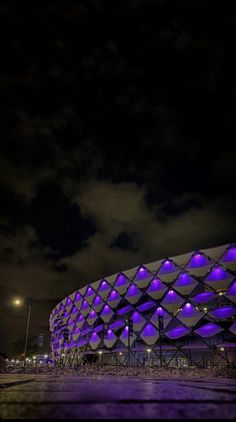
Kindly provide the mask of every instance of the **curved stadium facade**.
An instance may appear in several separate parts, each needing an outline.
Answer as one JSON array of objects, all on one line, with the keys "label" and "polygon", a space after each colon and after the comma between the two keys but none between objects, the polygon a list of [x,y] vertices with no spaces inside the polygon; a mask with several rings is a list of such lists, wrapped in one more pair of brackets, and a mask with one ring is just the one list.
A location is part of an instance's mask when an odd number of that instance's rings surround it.
[{"label": "curved stadium facade", "polygon": [[100,358],[104,364],[114,365],[119,364],[143,365],[146,361],[149,365],[194,366],[206,367],[227,364],[235,361],[236,353],[236,244],[230,244],[214,248],[201,250],[139,266],[99,280],[76,291],[59,303],[53,310],[50,317],[52,355],[56,362],[75,365]]}]

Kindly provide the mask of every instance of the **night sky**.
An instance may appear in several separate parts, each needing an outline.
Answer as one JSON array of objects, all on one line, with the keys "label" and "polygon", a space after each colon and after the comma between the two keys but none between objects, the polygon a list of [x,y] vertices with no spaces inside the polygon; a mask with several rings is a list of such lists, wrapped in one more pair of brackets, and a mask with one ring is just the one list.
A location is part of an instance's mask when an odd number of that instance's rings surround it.
[{"label": "night sky", "polygon": [[58,301],[87,283],[134,266],[196,249],[216,246],[236,240],[235,159],[235,69],[234,65],[236,16],[230,8],[231,2],[146,0],[99,0],[11,2],[1,1],[0,39],[1,49],[0,84],[1,111],[0,135],[0,351],[7,351],[12,341],[24,335],[27,308],[14,310],[8,301],[18,295],[33,300],[31,333],[44,332],[47,340],[49,313]]}]

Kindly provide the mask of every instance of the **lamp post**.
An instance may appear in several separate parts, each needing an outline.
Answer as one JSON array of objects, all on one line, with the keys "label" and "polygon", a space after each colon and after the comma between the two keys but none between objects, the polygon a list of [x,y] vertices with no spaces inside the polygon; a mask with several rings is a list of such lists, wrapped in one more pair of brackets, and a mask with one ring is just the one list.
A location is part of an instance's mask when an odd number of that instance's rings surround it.
[{"label": "lamp post", "polygon": [[151,355],[151,351],[153,351],[149,348],[148,350],[147,348],[148,356],[148,365],[151,366],[151,360],[150,359]]},{"label": "lamp post", "polygon": [[98,351],[99,357],[99,363],[101,367],[102,365],[102,352],[103,354],[102,350],[100,350]]},{"label": "lamp post", "polygon": [[[26,366],[26,357],[28,342],[28,338],[30,322],[31,314],[31,303],[28,303],[28,312],[27,319],[26,332],[25,337],[24,354],[24,366]],[[19,307],[25,304],[21,298],[15,298],[12,302],[14,306]]]},{"label": "lamp post", "polygon": [[128,365],[130,366],[131,361],[130,360],[130,347],[131,349],[130,341],[130,337],[134,336],[133,335],[133,321],[131,319],[127,319],[126,321],[127,325],[126,327],[128,331]]},{"label": "lamp post", "polygon": [[164,319],[162,315],[158,315],[159,334],[159,343],[160,359],[160,365],[162,368],[162,337],[164,329]]}]

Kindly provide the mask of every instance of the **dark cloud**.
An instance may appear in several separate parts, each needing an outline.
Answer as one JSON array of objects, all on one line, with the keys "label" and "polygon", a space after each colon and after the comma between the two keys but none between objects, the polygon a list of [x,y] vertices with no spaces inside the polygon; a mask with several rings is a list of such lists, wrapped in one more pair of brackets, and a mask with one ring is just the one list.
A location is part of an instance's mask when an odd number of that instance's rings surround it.
[{"label": "dark cloud", "polygon": [[59,185],[55,183],[48,183],[40,188],[32,202],[31,215],[32,224],[36,229],[39,239],[43,245],[51,247],[55,251],[59,253],[58,257],[70,254],[82,248],[86,242],[87,238],[94,233],[96,229],[91,218],[82,218],[80,212],[79,206],[75,204],[70,204],[69,200],[65,195]]}]

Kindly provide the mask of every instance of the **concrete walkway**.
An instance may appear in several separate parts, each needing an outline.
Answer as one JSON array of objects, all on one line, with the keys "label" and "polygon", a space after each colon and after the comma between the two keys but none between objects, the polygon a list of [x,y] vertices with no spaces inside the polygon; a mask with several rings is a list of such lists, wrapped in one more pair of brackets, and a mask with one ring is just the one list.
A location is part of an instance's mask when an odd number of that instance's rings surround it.
[{"label": "concrete walkway", "polygon": [[178,379],[159,379],[112,377],[99,377],[92,379],[73,376],[23,375],[0,375],[0,415],[1,419],[10,418],[73,418],[84,419],[115,418],[121,419],[136,418],[147,418],[206,419],[231,419],[236,417],[236,381],[231,379],[188,379],[184,380]]}]

